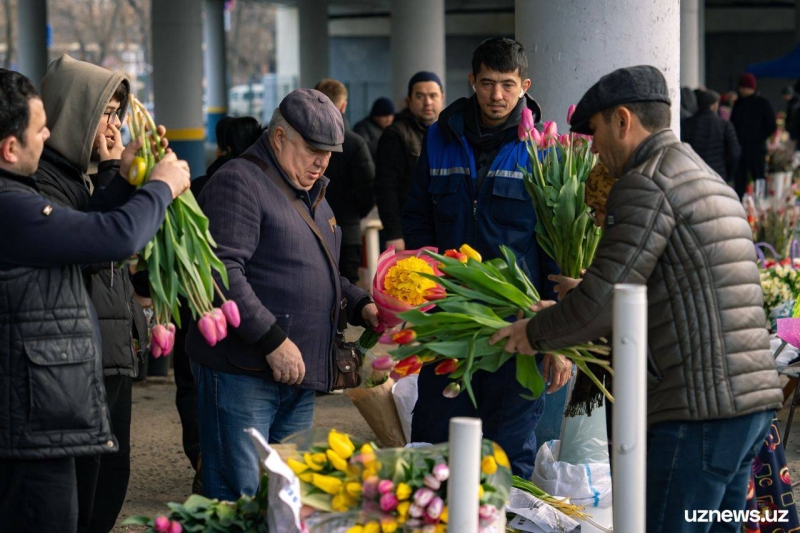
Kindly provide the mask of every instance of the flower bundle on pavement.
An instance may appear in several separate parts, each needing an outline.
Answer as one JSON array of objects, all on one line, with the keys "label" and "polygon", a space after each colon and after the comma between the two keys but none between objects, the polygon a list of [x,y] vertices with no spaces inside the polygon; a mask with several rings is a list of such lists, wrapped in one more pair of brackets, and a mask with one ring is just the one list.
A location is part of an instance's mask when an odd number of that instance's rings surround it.
[{"label": "flower bundle on pavement", "polygon": [[[287,460],[289,466],[301,480],[302,503],[318,510],[352,514],[352,523],[357,524],[347,529],[348,533],[383,533],[427,531],[444,532],[448,521],[447,486],[450,475],[448,464],[448,445],[441,445],[418,448],[380,450],[368,443],[363,443],[345,434],[331,429],[325,441],[316,440],[308,449]],[[484,440],[482,444],[482,457],[479,493],[480,501],[480,522],[482,526],[489,526],[499,517],[510,492],[511,474],[509,461],[504,451],[491,441]],[[301,442],[307,437],[289,438]]]},{"label": "flower bundle on pavement", "polygon": [[[185,297],[194,318],[199,318],[198,327],[205,340],[212,346],[227,336],[227,324],[238,327],[240,322],[239,309],[234,301],[226,300],[213,278],[212,272],[216,271],[227,288],[228,281],[227,270],[211,249],[217,247],[209,231],[209,223],[196,201],[191,191],[187,190],[170,204],[161,228],[140,254],[138,269],[148,271],[156,322],[152,337],[152,352],[154,357],[170,354],[175,341],[175,326],[171,323],[173,319],[180,325],[179,295]],[[146,183],[154,166],[164,155],[164,149],[153,119],[141,103],[131,94],[129,123],[133,142],[141,138],[143,143],[132,164],[127,178],[130,183],[138,187]],[[220,308],[214,308],[213,303],[215,289],[223,302]]]},{"label": "flower bundle on pavement", "polygon": [[[466,245],[458,251],[450,250],[441,255],[428,251],[428,255],[439,263],[438,268],[444,275],[419,274],[436,282],[438,286],[426,291],[427,300],[436,304],[439,312],[427,313],[420,309],[413,309],[397,315],[412,326],[393,335],[390,340],[402,346],[391,352],[390,361],[377,360],[376,365],[394,365],[393,375],[400,377],[416,372],[425,364],[435,365],[435,373],[448,376],[454,381],[442,392],[447,397],[455,397],[465,388],[475,406],[477,404],[471,385],[471,377],[477,370],[495,372],[504,364],[516,356],[516,378],[536,398],[544,391],[544,382],[534,357],[504,352],[504,343],[489,344],[490,337],[498,330],[511,324],[505,317],[512,317],[521,310],[525,316],[532,317],[535,313],[529,309],[540,300],[538,292],[523,271],[518,267],[515,255],[505,246],[500,247],[503,257],[482,262],[479,254]],[[599,358],[594,355],[609,355],[608,346],[590,343],[552,352],[570,358],[598,387],[613,402],[613,397],[588,367],[589,363],[600,365],[613,375],[609,360]]]},{"label": "flower bundle on pavement", "polygon": [[[526,143],[533,171],[522,169],[526,186],[533,200],[537,221],[535,229],[539,245],[558,265],[563,275],[578,279],[591,262],[601,235],[601,229],[594,225],[584,199],[585,182],[596,162],[597,158],[590,150],[590,137],[576,134],[566,134],[559,136],[555,122],[547,122],[541,135],[533,126],[532,112],[525,108],[517,136]],[[570,106],[567,119],[568,123],[576,106]]]}]

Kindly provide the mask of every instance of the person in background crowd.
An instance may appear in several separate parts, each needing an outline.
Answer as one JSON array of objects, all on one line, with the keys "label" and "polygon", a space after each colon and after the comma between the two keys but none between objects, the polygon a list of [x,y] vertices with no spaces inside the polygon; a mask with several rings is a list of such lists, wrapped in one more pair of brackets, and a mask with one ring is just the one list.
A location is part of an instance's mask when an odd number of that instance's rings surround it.
[{"label": "person in background crowd", "polygon": [[[129,83],[124,74],[113,72],[92,64],[75,60],[66,55],[51,63],[42,82],[42,98],[51,134],[46,143],[36,177],[40,193],[62,205],[85,211],[94,192],[107,186],[119,171],[120,157],[124,149],[120,132],[128,101]],[[143,310],[134,297],[134,290],[127,265],[120,263],[107,263],[88,266],[84,269],[92,300],[100,324],[106,395],[114,434],[120,447],[114,454],[82,457],[75,461],[78,479],[79,531],[106,533],[112,529],[124,502],[130,475],[130,434],[133,379],[138,372],[138,362],[146,345],[147,328]],[[97,174],[89,176],[89,165],[97,163]]]},{"label": "person in background crowd", "polygon": [[695,91],[687,86],[682,86],[680,92],[680,114],[681,120],[691,117],[697,112],[698,108]]},{"label": "person in background crowd", "polygon": [[383,225],[381,240],[387,246],[394,246],[397,252],[405,250],[401,214],[421,151],[423,137],[428,127],[436,121],[442,109],[444,99],[443,86],[440,79],[435,73],[422,71],[415,74],[409,81],[406,102],[407,107],[396,116],[394,122],[384,132],[379,142],[376,162],[376,199],[380,218]]},{"label": "person in background crowd", "polygon": [[[519,167],[531,168],[526,144],[518,139],[517,132],[525,106],[532,111],[536,121],[541,117],[540,106],[526,93],[530,86],[527,56],[518,42],[506,37],[485,40],[473,53],[469,82],[475,92],[474,96],[459,99],[446,108],[428,131],[404,209],[402,221],[406,244],[411,250],[431,245],[442,251],[469,244],[486,259],[500,257],[500,245],[509,246],[540,294],[550,294],[552,285],[546,277],[558,269],[536,242],[536,214]],[[467,394],[450,399],[441,395],[450,378],[436,375],[432,366],[423,366],[418,379],[419,394],[412,420],[412,442],[447,442],[450,417],[459,416],[481,417],[484,435],[500,444],[508,453],[513,473],[530,480],[537,448],[535,430],[544,410],[545,394],[533,402],[524,399],[525,389],[516,381],[516,364],[511,360],[494,373],[478,371],[473,375],[472,384],[478,406],[476,410]],[[558,391],[570,377],[571,363],[561,356],[544,355],[544,381],[551,381],[548,393]]]},{"label": "person in background crowd", "polygon": [[[684,511],[711,509],[736,512],[744,508],[752,460],[763,443],[776,409],[781,408],[783,397],[765,325],[762,293],[750,226],[738,197],[687,145],[680,143],[670,128],[671,110],[666,81],[660,70],[651,66],[621,68],[601,78],[581,99],[571,119],[572,132],[593,135],[592,148],[617,181],[609,193],[606,209],[605,231],[595,255],[580,284],[553,306],[539,305],[537,316],[516,322],[493,336],[490,343],[503,342],[507,352],[531,355],[599,339],[612,333],[613,286],[622,283],[646,284],[648,305],[648,350],[647,533],[708,530],[708,524],[687,525]],[[725,529],[738,532],[739,527],[730,522]]]},{"label": "person in background crowd", "polygon": [[[170,202],[189,188],[189,166],[169,152],[154,168],[149,181],[137,190],[118,174],[126,175],[141,142],[133,143],[120,153],[119,172],[94,194],[82,212],[43,196],[34,177],[44,146],[50,135],[45,108],[31,81],[16,72],[0,69],[0,226],[15,230],[0,232],[0,312],[5,325],[0,336],[0,367],[7,401],[0,404],[0,426],[0,528],[17,533],[52,531],[74,533],[79,520],[76,458],[117,452],[120,447],[112,432],[117,420],[107,407],[100,329],[80,265],[124,260],[139,251],[158,231]],[[109,72],[106,83],[96,90],[95,113],[100,114],[119,83]],[[97,127],[99,115],[79,121],[76,115],[76,125]],[[93,129],[77,140],[95,138]],[[70,109],[79,108],[79,102],[70,101]],[[84,163],[90,158],[86,149]]]},{"label": "person in background crowd", "polygon": [[741,149],[741,157],[735,174],[734,187],[740,198],[743,196],[749,179],[755,180],[764,178],[766,169],[767,140],[777,128],[775,114],[771,105],[768,100],[757,92],[757,83],[754,75],[748,73],[741,76],[739,80],[739,97],[733,107],[731,117]]},{"label": "person in background crowd", "polygon": [[800,135],[800,116],[797,115],[800,110],[800,99],[791,86],[786,86],[782,91],[782,98],[786,104],[784,124],[784,129],[789,135],[790,139],[796,143]]},{"label": "person in background crowd", "polygon": [[258,140],[262,131],[259,121],[252,117],[226,117],[220,119],[215,129],[217,140],[217,147],[214,160],[208,168],[206,174],[193,180],[191,189],[195,197],[199,196],[203,188],[214,173],[226,163],[232,159],[237,157]]},{"label": "person in background crowd", "polygon": [[[198,389],[198,415],[202,462],[203,491],[206,496],[234,501],[242,494],[254,495],[258,485],[257,453],[244,429],[256,427],[270,442],[278,442],[290,434],[312,427],[316,391],[332,390],[332,349],[340,313],[346,313],[349,324],[378,327],[377,308],[367,294],[339,275],[337,267],[341,231],[324,196],[328,180],[324,176],[332,151],[341,151],[344,140],[343,116],[327,96],[313,89],[297,89],[285,97],[274,112],[267,131],[242,156],[224,165],[202,191],[199,201],[209,220],[211,233],[218,245],[217,254],[227,268],[230,283],[225,296],[238,302],[242,323],[213,347],[206,343],[193,321],[188,334],[186,348]],[[317,237],[302,214],[307,211],[322,235]],[[329,248],[334,265],[324,250]]]},{"label": "person in background crowd", "polygon": [[722,94],[720,98],[719,115],[723,120],[730,121],[733,106],[738,98],[738,93],[732,91],[727,93]]},{"label": "person in background crowd", "polygon": [[361,136],[367,143],[373,161],[377,160],[377,152],[379,140],[384,130],[392,124],[394,120],[395,108],[390,98],[382,97],[375,100],[372,106],[369,116],[361,120],[353,127],[353,131]]},{"label": "person in background crowd", "polygon": [[713,91],[697,91],[698,112],[691,117],[681,122],[681,140],[689,144],[700,157],[725,181],[732,181],[740,156],[740,148],[733,125],[718,116],[718,112],[720,95]]},{"label": "person in background crowd", "polygon": [[362,218],[366,217],[375,205],[375,193],[374,189],[375,169],[366,141],[359,135],[350,130],[344,117],[344,113],[347,106],[347,89],[341,82],[331,79],[324,79],[314,88],[327,96],[342,114],[345,128],[344,139],[341,152],[333,152],[324,175],[330,180],[326,189],[325,197],[334,213],[336,220],[342,231],[342,238],[339,262],[340,273],[352,283],[357,284],[359,280],[359,268],[362,262],[362,239],[360,223]]}]

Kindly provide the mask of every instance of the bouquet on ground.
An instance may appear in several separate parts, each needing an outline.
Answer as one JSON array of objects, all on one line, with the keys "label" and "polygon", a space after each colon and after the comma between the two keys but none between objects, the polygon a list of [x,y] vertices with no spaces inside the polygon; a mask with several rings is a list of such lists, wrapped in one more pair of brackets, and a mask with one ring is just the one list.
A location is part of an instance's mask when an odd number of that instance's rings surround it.
[{"label": "bouquet on ground", "polygon": [[[534,128],[532,113],[526,107],[518,131],[519,140],[526,141],[532,170],[522,169],[526,187],[533,200],[537,221],[535,229],[539,245],[558,265],[563,275],[577,280],[592,261],[602,230],[594,225],[585,201],[584,190],[589,173],[596,163],[597,157],[591,152],[590,137],[578,134],[566,134],[559,136],[555,122],[545,122],[544,132],[540,133]],[[574,104],[569,108],[567,119],[568,123],[575,108]]]},{"label": "bouquet on ground", "polygon": [[[352,526],[347,533],[411,531],[427,531],[444,532],[448,521],[447,486],[450,474],[448,466],[449,454],[447,444],[417,448],[383,450],[331,429],[325,439],[312,430],[317,440],[305,451],[296,451],[294,457],[287,460],[289,466],[301,480],[302,503],[319,510],[350,514]],[[480,524],[487,527],[499,518],[508,496],[511,484],[510,464],[504,450],[490,441],[484,439],[482,446],[480,486],[478,490],[480,501]],[[297,450],[303,450],[303,441],[309,437],[301,434],[288,440],[297,444]]]},{"label": "bouquet on ground", "polygon": [[[424,364],[435,365],[435,374],[450,376],[453,381],[442,393],[447,397],[456,397],[464,388],[475,405],[476,401],[471,385],[471,377],[477,370],[495,372],[512,358],[516,358],[516,375],[518,382],[530,392],[533,398],[540,396],[545,388],[535,357],[505,352],[502,344],[493,345],[488,342],[496,331],[512,324],[508,319],[520,312],[527,318],[535,315],[531,308],[540,301],[539,294],[524,272],[519,268],[515,255],[505,246],[500,246],[502,257],[483,262],[480,255],[467,244],[456,250],[447,250],[443,256],[427,250],[427,255],[436,261],[442,276],[429,272],[419,272],[415,275],[429,280],[432,285],[424,289],[425,307],[434,302],[440,312],[427,313],[421,308],[398,313],[398,318],[412,324],[409,328],[393,334],[387,341],[402,345],[374,364],[380,367],[393,367],[393,373],[400,377],[419,371]],[[613,375],[609,360],[596,357],[609,354],[608,346],[589,343],[552,352],[569,358],[585,373],[612,402],[611,395],[588,367],[589,363],[599,365]]]},{"label": "bouquet on ground", "polygon": [[[226,268],[211,249],[217,247],[209,231],[209,222],[198,205],[191,191],[187,190],[170,204],[161,228],[140,254],[137,270],[148,270],[156,325],[153,329],[151,350],[154,357],[170,354],[175,341],[175,322],[180,326],[179,295],[185,297],[194,318],[198,319],[198,327],[205,340],[212,346],[227,336],[227,323],[237,328],[240,322],[239,309],[234,301],[226,300],[211,273],[216,270],[226,288],[228,283]],[[152,169],[165,154],[159,133],[150,114],[138,100],[131,94],[129,123],[132,141],[142,139],[142,146],[134,159],[127,177],[129,183],[139,187],[148,181]],[[214,308],[213,303],[215,289],[222,302],[221,308]]]}]

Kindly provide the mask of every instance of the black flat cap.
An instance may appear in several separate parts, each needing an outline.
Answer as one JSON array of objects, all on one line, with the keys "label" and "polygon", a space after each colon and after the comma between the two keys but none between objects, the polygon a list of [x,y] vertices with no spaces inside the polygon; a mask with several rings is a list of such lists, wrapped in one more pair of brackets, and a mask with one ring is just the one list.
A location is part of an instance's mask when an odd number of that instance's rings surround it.
[{"label": "black flat cap", "polygon": [[671,105],[665,78],[659,69],[648,65],[643,65],[618,69],[604,76],[584,94],[577,106],[570,123],[572,132],[591,135],[592,131],[589,127],[589,120],[594,114],[626,103],[647,102],[662,102]]},{"label": "black flat cap", "polygon": [[325,94],[313,89],[296,89],[287,95],[279,105],[280,112],[289,125],[297,131],[310,146],[322,150],[336,152],[341,152],[344,139],[344,126],[342,114]]}]

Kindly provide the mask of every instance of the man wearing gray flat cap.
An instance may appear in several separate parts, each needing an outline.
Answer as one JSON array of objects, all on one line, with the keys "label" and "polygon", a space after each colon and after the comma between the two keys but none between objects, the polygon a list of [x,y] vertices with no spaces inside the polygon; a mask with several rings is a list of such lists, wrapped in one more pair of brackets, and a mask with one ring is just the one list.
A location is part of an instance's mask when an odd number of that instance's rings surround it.
[{"label": "man wearing gray flat cap", "polygon": [[337,266],[342,232],[324,195],[328,180],[324,175],[332,151],[340,151],[344,136],[343,116],[326,95],[316,90],[298,89],[286,96],[274,112],[266,132],[240,157],[229,161],[212,176],[198,199],[209,220],[211,233],[218,245],[217,254],[227,267],[229,286],[224,295],[238,303],[242,323],[213,347],[207,344],[193,323],[186,342],[198,391],[198,411],[204,496],[235,501],[242,494],[254,495],[258,485],[257,455],[244,428],[255,427],[272,443],[312,426],[316,391],[330,391],[333,383],[333,341],[342,320],[358,326],[378,326],[377,309],[367,294],[340,276]]},{"label": "man wearing gray flat cap", "polygon": [[[659,70],[650,66],[623,68],[604,76],[583,96],[571,120],[572,131],[593,135],[592,149],[618,180],[607,197],[605,232],[581,283],[558,303],[550,302],[533,319],[519,321],[497,333],[492,342],[505,342],[506,351],[530,354],[564,348],[606,336],[612,332],[613,285],[621,283],[646,284],[648,296],[648,382],[647,533],[708,531],[709,523],[694,523],[694,510],[740,511],[744,508],[751,464],[767,433],[775,410],[781,408],[783,397],[770,348],[752,233],[737,195],[705,162],[670,130],[670,103],[665,79]],[[739,530],[734,523],[725,523],[725,531]]]}]

